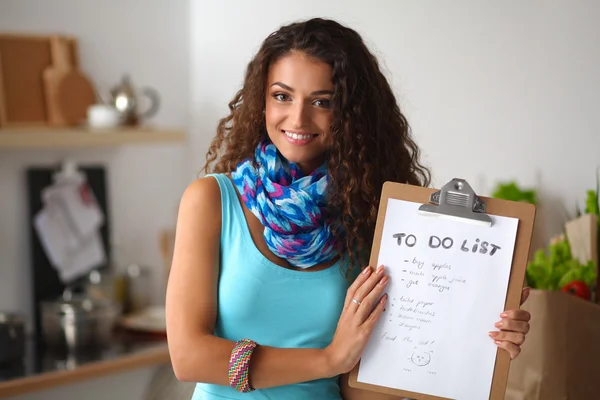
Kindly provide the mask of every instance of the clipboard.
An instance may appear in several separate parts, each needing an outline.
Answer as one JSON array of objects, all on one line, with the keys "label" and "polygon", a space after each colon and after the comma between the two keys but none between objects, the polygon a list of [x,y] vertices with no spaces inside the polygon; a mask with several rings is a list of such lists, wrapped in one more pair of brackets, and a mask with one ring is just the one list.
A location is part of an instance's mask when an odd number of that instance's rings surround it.
[{"label": "clipboard", "polygon": [[[400,183],[386,182],[383,186],[369,266],[377,266],[381,244],[384,222],[389,199],[403,200],[422,204],[418,209],[418,213],[424,217],[442,218],[491,227],[492,223],[491,215],[510,217],[519,219],[504,309],[519,309],[522,289],[524,282],[536,212],[535,206],[531,204],[478,196],[465,179],[455,178],[450,181],[439,190]],[[496,355],[489,400],[504,400],[511,358],[507,352],[499,348]],[[447,398],[358,382],[358,375],[361,361],[349,374],[349,386],[356,388],[419,400],[448,400]]]}]

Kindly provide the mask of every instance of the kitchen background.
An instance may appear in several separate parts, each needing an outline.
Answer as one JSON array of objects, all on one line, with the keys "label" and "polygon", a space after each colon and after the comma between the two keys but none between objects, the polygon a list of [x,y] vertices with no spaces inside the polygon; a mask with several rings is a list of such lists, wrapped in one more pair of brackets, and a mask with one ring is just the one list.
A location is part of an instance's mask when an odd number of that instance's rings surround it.
[{"label": "kitchen background", "polygon": [[[498,181],[512,179],[537,190],[540,202],[533,246],[540,247],[562,229],[564,223],[584,201],[585,191],[595,187],[596,169],[600,162],[600,128],[595,118],[600,108],[598,65],[600,61],[600,3],[590,0],[484,2],[468,0],[449,3],[406,1],[321,1],[285,2],[266,0],[245,1],[89,0],[5,0],[0,3],[0,30],[13,32],[64,33],[78,37],[81,68],[103,89],[116,83],[128,72],[136,85],[153,87],[161,94],[161,110],[148,122],[161,127],[184,127],[188,136],[186,143],[79,150],[0,150],[0,308],[24,312],[31,330],[32,296],[24,169],[31,165],[56,163],[67,157],[83,164],[100,162],[107,166],[113,243],[119,248],[120,263],[136,262],[152,268],[152,303],[162,305],[164,292],[159,234],[174,223],[179,198],[186,185],[196,176],[218,120],[226,111],[228,102],[240,85],[246,64],[265,36],[285,22],[313,16],[333,17],[358,29],[381,60],[423,150],[423,161],[433,169],[435,187],[456,176],[468,179],[479,193],[487,196]],[[156,367],[152,367],[21,396],[20,399],[141,399]]]}]

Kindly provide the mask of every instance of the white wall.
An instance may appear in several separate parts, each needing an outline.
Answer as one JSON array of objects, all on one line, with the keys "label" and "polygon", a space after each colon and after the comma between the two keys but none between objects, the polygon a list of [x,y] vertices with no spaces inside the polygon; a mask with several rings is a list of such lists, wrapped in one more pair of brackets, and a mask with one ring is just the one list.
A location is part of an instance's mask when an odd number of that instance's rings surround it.
[{"label": "white wall", "polygon": [[[0,151],[0,300],[0,309],[21,311],[29,315],[31,310],[31,279],[28,250],[24,170],[28,165],[54,163],[67,156],[81,163],[106,163],[108,171],[112,229],[113,237],[124,251],[122,262],[136,261],[155,267],[155,285],[150,289],[156,303],[164,302],[162,266],[158,244],[158,231],[175,223],[176,209],[181,193],[190,179],[187,144],[170,144],[98,150],[56,151]],[[74,0],[7,0],[0,2],[0,31],[11,31],[49,33],[56,32],[78,36],[81,67],[103,91],[117,83],[125,72],[130,73],[135,85],[155,87],[161,95],[161,110],[149,123],[159,126],[187,129],[189,108],[189,1],[145,0],[78,1]],[[88,398],[102,387],[102,398],[139,399],[153,369],[149,368],[120,376],[28,395],[26,399],[65,399]]]},{"label": "white wall", "polygon": [[595,169],[600,163],[600,128],[595,117],[600,107],[598,68],[600,61],[600,25],[596,22],[600,11],[600,2],[589,0],[547,2],[543,0],[511,1],[498,3],[467,0],[444,2],[377,0],[279,2],[273,0],[249,1],[230,0],[215,2],[192,1],[192,99],[195,161],[199,167],[215,127],[217,118],[227,112],[226,105],[241,83],[245,66],[266,35],[283,23],[314,16],[332,17],[350,25],[361,33],[382,62],[413,128],[413,132],[424,153],[424,161],[432,168],[435,186],[439,187],[455,176],[469,180],[480,194],[487,195],[498,180],[517,179],[523,186],[533,186],[539,190],[542,202],[538,212],[535,246],[561,230],[565,208],[573,215],[575,204],[583,205],[585,190],[595,188]]}]

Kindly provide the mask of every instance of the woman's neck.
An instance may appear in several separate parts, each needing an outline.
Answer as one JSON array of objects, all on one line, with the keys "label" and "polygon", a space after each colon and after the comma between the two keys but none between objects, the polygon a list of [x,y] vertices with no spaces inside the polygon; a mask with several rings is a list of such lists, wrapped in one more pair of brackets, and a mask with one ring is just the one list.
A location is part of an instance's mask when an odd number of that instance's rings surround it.
[{"label": "woman's neck", "polygon": [[314,159],[316,160],[312,160],[304,162],[299,163],[295,163],[298,168],[299,168],[303,175],[303,176],[307,176],[311,174],[316,170],[323,165],[324,161],[325,160],[318,159]]}]

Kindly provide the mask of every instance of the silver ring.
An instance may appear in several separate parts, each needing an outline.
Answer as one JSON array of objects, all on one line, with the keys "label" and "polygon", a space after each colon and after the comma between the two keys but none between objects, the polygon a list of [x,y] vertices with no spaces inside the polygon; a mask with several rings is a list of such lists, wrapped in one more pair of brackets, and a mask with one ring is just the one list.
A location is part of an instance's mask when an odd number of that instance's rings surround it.
[{"label": "silver ring", "polygon": [[361,302],[354,298],[352,298],[352,302],[353,302],[358,305],[360,306],[361,304]]}]

